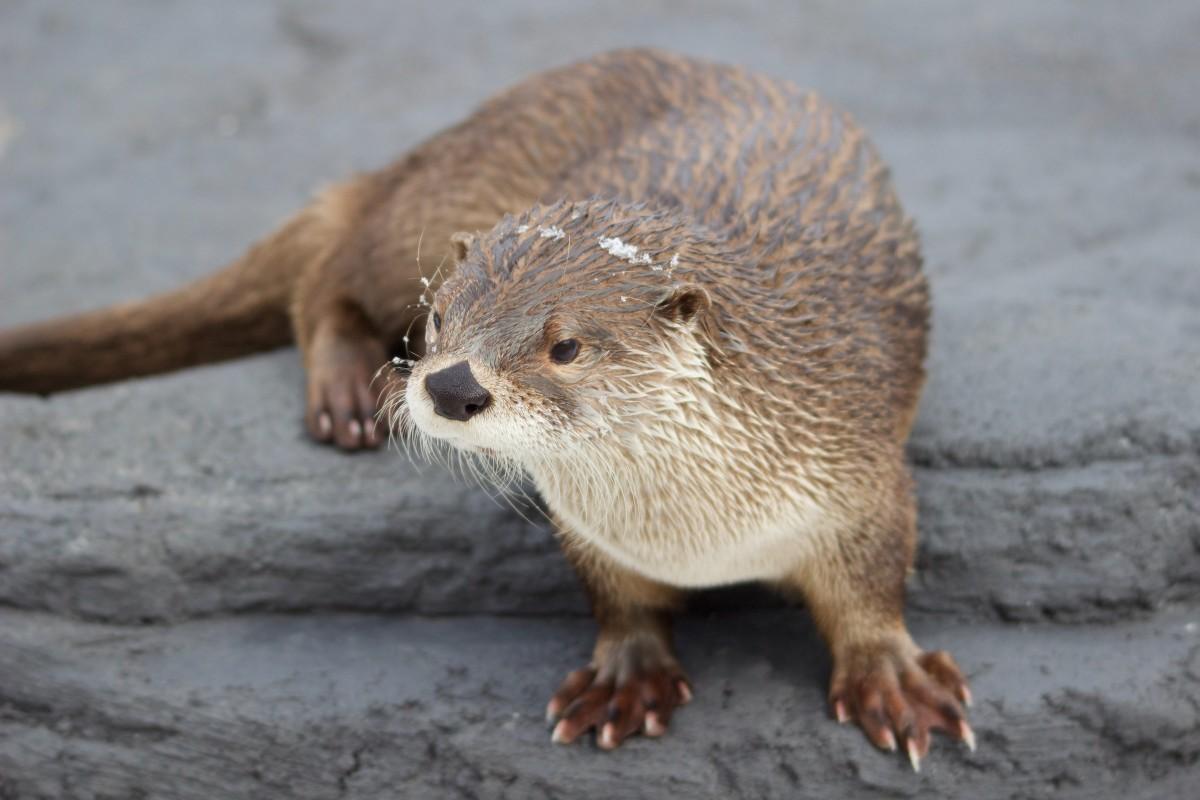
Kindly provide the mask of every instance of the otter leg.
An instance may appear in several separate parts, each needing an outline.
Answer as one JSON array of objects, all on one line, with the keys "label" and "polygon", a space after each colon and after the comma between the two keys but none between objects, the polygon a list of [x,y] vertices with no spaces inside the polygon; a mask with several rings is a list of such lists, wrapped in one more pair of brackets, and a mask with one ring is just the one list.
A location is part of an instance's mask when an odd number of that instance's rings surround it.
[{"label": "otter leg", "polygon": [[789,577],[786,586],[801,591],[818,627],[832,650],[834,666],[828,698],[837,721],[856,720],[877,747],[894,751],[901,740],[914,770],[919,770],[920,761],[929,751],[931,730],[942,729],[974,748],[974,737],[962,707],[971,701],[966,681],[952,658],[945,651],[925,652],[914,643],[903,621],[904,580],[916,545],[916,511],[906,471],[893,492],[886,492],[885,501],[869,512],[859,526],[828,542]]},{"label": "otter leg", "polygon": [[345,450],[377,447],[385,438],[376,418],[382,386],[376,379],[377,370],[387,362],[387,350],[378,332],[358,306],[347,300],[327,306],[320,318],[313,324],[311,334],[302,345],[307,377],[305,422],[310,435],[318,441],[333,443]]},{"label": "otter leg", "polygon": [[692,694],[688,680],[674,655],[670,633],[670,612],[680,604],[681,592],[625,569],[591,546],[568,535],[563,535],[564,550],[587,588],[600,629],[589,665],[568,674],[547,705],[547,720],[555,724],[552,737],[556,743],[570,743],[590,729],[597,730],[597,744],[605,750],[617,747],[624,739],[639,732],[655,737],[664,734],[675,708],[690,701]]}]

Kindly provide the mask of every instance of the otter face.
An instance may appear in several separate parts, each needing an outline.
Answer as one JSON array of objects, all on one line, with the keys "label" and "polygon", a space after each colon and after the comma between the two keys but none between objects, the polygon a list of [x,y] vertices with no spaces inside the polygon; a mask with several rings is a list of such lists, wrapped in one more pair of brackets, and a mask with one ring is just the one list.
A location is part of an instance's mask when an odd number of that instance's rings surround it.
[{"label": "otter face", "polygon": [[[426,356],[414,366],[397,410],[402,432],[432,456],[441,443],[524,467],[571,455],[597,440],[629,434],[650,415],[669,412],[692,382],[706,380],[705,347],[699,335],[700,319],[711,305],[706,290],[688,282],[678,252],[679,228],[654,215],[648,217],[674,234],[674,241],[653,249],[642,242],[654,242],[659,231],[653,223],[631,231],[630,219],[615,213],[619,207],[603,203],[600,232],[595,206],[560,204],[528,213],[521,223],[508,218],[478,242],[467,236],[456,236],[459,260],[456,272],[435,291],[426,327]],[[624,232],[628,244],[609,234],[608,226]]]}]

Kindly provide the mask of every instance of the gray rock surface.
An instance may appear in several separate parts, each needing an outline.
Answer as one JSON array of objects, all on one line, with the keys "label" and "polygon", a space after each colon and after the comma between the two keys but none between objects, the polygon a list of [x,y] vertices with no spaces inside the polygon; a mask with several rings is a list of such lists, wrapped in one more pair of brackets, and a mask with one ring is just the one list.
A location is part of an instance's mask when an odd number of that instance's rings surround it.
[{"label": "gray rock surface", "polygon": [[980,752],[970,757],[943,743],[918,777],[824,717],[826,661],[801,612],[779,610],[758,594],[727,594],[684,622],[678,638],[699,694],[664,742],[639,742],[613,755],[551,747],[538,715],[554,682],[587,654],[583,599],[532,505],[507,506],[431,467],[419,469],[394,453],[347,457],[308,445],[299,426],[301,372],[292,351],[44,400],[0,395],[0,713],[0,798],[571,797],[977,796],[1190,797],[1200,780],[1200,114],[1193,77],[1200,71],[1200,10],[1195,3],[890,3],[606,4],[589,7],[536,1],[461,6],[298,2],[158,4],[12,0],[0,6],[0,327],[167,289],[233,257],[326,182],[385,162],[521,75],[609,47],[648,43],[748,64],[820,89],[862,118],[893,166],[902,197],[922,229],[936,306],[930,381],[911,447],[921,495],[922,544],[911,592],[914,625],[926,645],[952,647],[975,683]]},{"label": "gray rock surface", "polygon": [[[863,743],[857,730],[828,721],[824,705],[825,654],[806,622],[793,612],[761,612],[688,619],[679,629],[681,652],[702,692],[672,721],[672,734],[658,741],[635,740],[614,753],[551,745],[543,715],[548,687],[588,656],[592,626],[581,620],[439,619],[332,614],[293,616],[248,615],[141,628],[78,623],[35,612],[0,612],[0,645],[5,676],[0,698],[0,796],[35,797],[286,797],[290,798],[503,797],[757,798],[1005,797],[1188,797],[1195,787],[1194,755],[1200,750],[1200,714],[1195,693],[1200,674],[1200,636],[1190,615],[1162,612],[1151,621],[1075,627],[955,625],[918,617],[913,632],[934,646],[952,646],[967,665],[980,700],[973,712],[980,739],[976,754],[941,739],[918,777],[898,755],[882,755]],[[1139,651],[1135,661],[1112,656],[1120,649]]]}]

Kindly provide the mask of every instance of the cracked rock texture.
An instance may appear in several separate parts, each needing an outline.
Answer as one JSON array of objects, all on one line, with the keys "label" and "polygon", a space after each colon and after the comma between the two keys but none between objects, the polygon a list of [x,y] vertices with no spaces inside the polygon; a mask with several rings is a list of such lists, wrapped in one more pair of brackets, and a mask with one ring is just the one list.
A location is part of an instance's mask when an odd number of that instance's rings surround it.
[{"label": "cracked rock texture", "polygon": [[347,457],[308,445],[300,431],[300,370],[294,351],[46,399],[0,397],[0,798],[663,797],[1195,797],[1200,780],[1200,111],[1200,8],[1194,2],[794,3],[439,4],[275,2],[138,3],[12,0],[0,6],[0,326],[166,290],[229,260],[326,182],[385,162],[522,75],[605,48],[647,43],[752,65],[817,88],[858,115],[893,166],[902,197],[921,227],[936,305],[930,380],[910,450],[921,496],[922,544],[911,588],[912,626],[924,645],[952,648],[974,682],[979,751],[972,756],[941,740],[919,776],[828,719],[822,703],[829,662],[802,613],[752,591],[721,592],[681,623],[678,640],[698,693],[663,741],[636,741],[614,754],[551,746],[539,715],[556,680],[587,657],[591,627],[580,592],[531,504],[513,509],[431,467],[417,468],[395,453]]}]

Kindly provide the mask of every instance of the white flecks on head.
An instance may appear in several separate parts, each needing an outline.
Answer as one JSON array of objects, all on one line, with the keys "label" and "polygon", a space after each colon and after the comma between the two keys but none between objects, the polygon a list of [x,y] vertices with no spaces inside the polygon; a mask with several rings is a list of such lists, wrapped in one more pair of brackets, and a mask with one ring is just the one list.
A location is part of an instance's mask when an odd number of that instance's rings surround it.
[{"label": "white flecks on head", "polygon": [[666,274],[669,279],[672,276],[674,269],[678,267],[680,263],[680,257],[678,252],[675,252],[669,262],[666,270]]},{"label": "white flecks on head", "polygon": [[525,233],[529,230],[530,226],[526,224],[521,224],[523,225],[518,226],[516,230],[517,234],[521,234]]},{"label": "white flecks on head", "polygon": [[428,289],[430,286],[430,282],[429,278],[423,276],[419,278],[424,288]]},{"label": "white flecks on head", "polygon": [[639,253],[639,248],[635,245],[624,243],[619,237],[601,237],[598,245],[613,256],[627,261],[632,264],[653,264],[652,258],[647,253]]},{"label": "white flecks on head", "polygon": [[557,241],[566,237],[566,233],[561,227],[555,226],[539,226],[540,237],[546,239],[551,239]]}]

